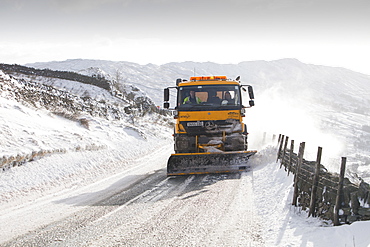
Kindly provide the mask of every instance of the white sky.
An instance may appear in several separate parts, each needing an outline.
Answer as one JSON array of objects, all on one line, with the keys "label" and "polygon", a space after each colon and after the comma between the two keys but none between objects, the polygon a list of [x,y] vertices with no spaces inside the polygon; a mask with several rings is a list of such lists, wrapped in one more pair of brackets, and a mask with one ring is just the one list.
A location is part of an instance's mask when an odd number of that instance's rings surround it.
[{"label": "white sky", "polygon": [[187,61],[226,63],[238,63],[243,61],[270,60],[285,58],[296,58],[303,62],[323,65],[343,67],[370,75],[370,1],[366,0],[182,0],[0,0],[0,63],[23,63],[83,58],[135,62],[141,64],[151,63],[158,64]]}]

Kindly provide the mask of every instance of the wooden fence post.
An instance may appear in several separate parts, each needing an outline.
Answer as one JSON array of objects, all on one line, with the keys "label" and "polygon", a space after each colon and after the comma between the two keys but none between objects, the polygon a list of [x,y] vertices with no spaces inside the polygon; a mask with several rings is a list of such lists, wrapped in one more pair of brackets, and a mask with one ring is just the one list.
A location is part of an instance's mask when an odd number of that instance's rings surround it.
[{"label": "wooden fence post", "polygon": [[298,163],[297,165],[295,174],[294,179],[294,189],[293,200],[292,205],[297,206],[298,192],[298,184],[300,171],[301,165],[303,161],[303,157],[305,146],[305,142],[302,142],[300,145],[298,157]]},{"label": "wooden fence post", "polygon": [[263,136],[262,144],[265,145],[266,141],[266,131],[265,133],[264,131]]},{"label": "wooden fence post", "polygon": [[282,155],[280,168],[280,170],[282,166],[284,161],[285,154],[287,147],[287,145],[289,138],[290,137],[286,136],[283,150],[283,154]]},{"label": "wooden fence post", "polygon": [[342,157],[341,167],[339,179],[338,188],[336,197],[336,201],[334,209],[334,226],[336,226],[340,225],[339,218],[339,211],[341,207],[341,195],[343,192],[343,186],[344,178],[346,163],[346,157]]},{"label": "wooden fence post", "polygon": [[320,167],[322,152],[322,147],[318,147],[317,158],[316,160],[315,173],[312,186],[311,195],[310,201],[309,212],[308,216],[316,216],[315,210],[316,200],[317,187],[318,185],[320,171]]},{"label": "wooden fence post", "polygon": [[281,144],[280,143],[282,134],[279,134],[277,145]]},{"label": "wooden fence post", "polygon": [[292,158],[294,150],[294,140],[291,140],[290,150],[290,154],[288,168],[288,172],[287,176],[289,176],[290,170],[291,172],[292,162]]},{"label": "wooden fence post", "polygon": [[279,140],[278,144],[279,142],[279,147],[277,155],[277,158],[276,163],[280,157],[280,151],[281,153],[284,137],[285,136],[280,134],[279,136]]}]

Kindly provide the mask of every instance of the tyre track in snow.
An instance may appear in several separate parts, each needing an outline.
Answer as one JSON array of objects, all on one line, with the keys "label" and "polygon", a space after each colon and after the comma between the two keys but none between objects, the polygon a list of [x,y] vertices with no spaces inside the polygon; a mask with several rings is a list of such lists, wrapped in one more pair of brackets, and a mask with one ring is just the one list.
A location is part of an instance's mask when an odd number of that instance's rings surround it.
[{"label": "tyre track in snow", "polygon": [[88,246],[263,246],[264,241],[260,235],[261,230],[253,203],[253,172],[248,173],[221,175],[189,176],[183,181],[177,177],[168,179],[163,185],[170,188],[176,184],[176,188],[166,193],[150,193],[148,197],[144,196],[114,215],[115,220],[120,219],[122,224],[106,235],[89,243]]},{"label": "tyre track in snow", "polygon": [[[14,239],[3,245],[6,246],[227,246],[263,246],[263,239],[259,234],[260,230],[253,202],[253,171],[240,174],[206,175],[171,177],[166,177],[165,170],[161,169],[144,177],[108,198],[88,205],[76,205],[82,209],[62,219],[46,225]],[[64,203],[71,202],[70,198],[57,203]],[[90,196],[94,196],[93,192]]]},{"label": "tyre track in snow", "polygon": [[[122,205],[129,204],[129,202],[135,198],[135,196],[140,195],[145,192],[150,184],[155,184],[163,180],[163,171],[158,171],[153,174],[148,175],[148,177],[145,177],[131,185],[128,189],[119,192],[107,199],[104,199],[90,205],[85,205],[85,201],[79,202],[73,206],[81,207],[81,210],[75,212],[67,217],[47,225],[43,226],[24,235],[14,239],[6,243],[2,244],[2,246],[41,246],[60,245],[69,246],[67,243],[69,238],[77,233],[77,240],[83,237],[88,237],[86,236],[78,236],[84,229],[90,229],[93,236],[98,232],[93,228],[91,228],[91,224],[97,220],[103,218]],[[67,198],[56,203],[70,203],[71,198]],[[82,195],[86,198],[90,195]],[[100,229],[99,232],[100,232],[105,229]],[[94,196],[92,192],[90,196]]]},{"label": "tyre track in snow", "polygon": [[[169,154],[171,145],[166,145],[134,161],[127,161],[131,163],[126,169],[111,176],[93,183],[79,186],[75,186],[58,192],[43,196],[35,200],[32,198],[28,202],[5,208],[0,210],[0,246],[7,242],[11,244],[10,240],[25,234],[49,225],[89,208],[101,201],[105,201],[116,194],[129,189],[136,183],[147,179],[157,169],[162,169],[165,165],[165,161]],[[122,164],[126,167],[126,163]]]}]

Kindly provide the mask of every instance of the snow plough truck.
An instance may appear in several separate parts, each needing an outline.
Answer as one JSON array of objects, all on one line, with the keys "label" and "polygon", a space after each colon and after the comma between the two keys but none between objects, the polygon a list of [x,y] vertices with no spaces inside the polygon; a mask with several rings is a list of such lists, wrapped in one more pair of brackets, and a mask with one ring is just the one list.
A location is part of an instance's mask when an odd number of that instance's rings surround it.
[{"label": "snow plough truck", "polygon": [[[225,76],[192,76],[190,80],[180,79],[176,79],[176,86],[172,87],[168,87],[164,89],[164,108],[172,110],[174,117],[176,121],[174,129],[174,149],[175,153],[170,156],[167,165],[167,176],[178,175],[200,174],[217,173],[232,173],[242,171],[248,169],[247,163],[250,156],[254,155],[258,151],[248,151],[247,133],[247,126],[242,122],[245,115],[245,109],[254,106],[254,95],[252,86],[248,85],[242,85],[239,76],[234,80],[229,79]],[[176,89],[177,99],[174,108],[170,109],[170,89]],[[249,99],[249,106],[243,106],[242,97],[248,91]]]}]

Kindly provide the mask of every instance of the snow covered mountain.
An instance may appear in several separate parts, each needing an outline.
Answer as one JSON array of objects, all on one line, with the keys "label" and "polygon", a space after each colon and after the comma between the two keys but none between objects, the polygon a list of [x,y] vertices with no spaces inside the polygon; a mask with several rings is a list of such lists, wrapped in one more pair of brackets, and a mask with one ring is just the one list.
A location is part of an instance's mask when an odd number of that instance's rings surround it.
[{"label": "snow covered mountain", "polygon": [[230,77],[241,76],[241,82],[254,86],[256,106],[248,111],[247,120],[251,134],[256,137],[255,144],[264,132],[287,135],[298,141],[305,141],[311,150],[307,152],[308,158],[314,160],[317,146],[323,146],[326,157],[327,166],[338,172],[339,162],[335,161],[341,156],[347,156],[351,170],[360,173],[362,177],[370,177],[370,76],[342,68],[305,64],[295,59],[285,59],[273,61],[253,61],[234,64],[199,63],[195,62],[171,63],[160,65],[149,64],[143,65],[127,62],[76,59],[71,60],[29,64],[27,66],[43,69],[47,68],[57,70],[77,72],[90,75],[98,72],[122,85],[133,85],[147,94],[158,106],[162,106],[163,88],[175,85],[176,78],[187,78],[193,75],[226,75]]},{"label": "snow covered mountain", "polygon": [[270,88],[274,88],[287,97],[297,94],[301,97],[303,96],[310,97],[315,96],[315,101],[320,101],[324,100],[324,104],[331,101],[335,103],[339,100],[343,105],[353,100],[363,103],[369,102],[360,99],[366,99],[370,91],[370,76],[351,71],[347,69],[305,64],[295,59],[285,59],[273,61],[260,61],[244,62],[237,64],[225,64],[188,62],[178,63],[170,63],[158,66],[151,64],[143,65],[127,62],[118,62],[99,60],[90,60],[77,59],[73,60],[27,64],[27,66],[38,68],[46,68],[65,71],[73,71],[85,74],[90,74],[96,70],[108,77],[116,80],[120,83],[130,83],[139,87],[151,97],[158,105],[162,104],[161,92],[164,87],[173,86],[175,82],[176,78],[187,78],[193,75],[226,75],[231,77],[240,75],[244,83],[253,85],[257,93]]}]

